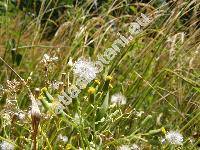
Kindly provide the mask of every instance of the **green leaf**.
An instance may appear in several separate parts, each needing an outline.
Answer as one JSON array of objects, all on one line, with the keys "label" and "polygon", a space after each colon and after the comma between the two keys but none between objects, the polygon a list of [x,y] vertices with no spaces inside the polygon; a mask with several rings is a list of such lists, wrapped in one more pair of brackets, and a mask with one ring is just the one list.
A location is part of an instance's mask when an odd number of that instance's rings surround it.
[{"label": "green leaf", "polygon": [[9,40],[6,42],[6,49],[10,51],[11,51],[12,61],[13,65],[14,64],[16,57],[16,50],[14,49],[16,44],[15,40],[13,39]]},{"label": "green leaf", "polygon": [[108,92],[101,107],[102,110],[106,111],[108,109],[109,105],[109,92]]},{"label": "green leaf", "polygon": [[137,10],[134,6],[130,6],[130,8],[135,14],[137,11]]},{"label": "green leaf", "polygon": [[15,63],[16,55],[16,50],[11,50],[12,61],[13,65]]},{"label": "green leaf", "polygon": [[200,93],[200,88],[194,87],[195,90]]},{"label": "green leaf", "polygon": [[16,61],[15,59],[17,66],[19,66],[22,59],[22,55],[18,53],[16,55]]}]

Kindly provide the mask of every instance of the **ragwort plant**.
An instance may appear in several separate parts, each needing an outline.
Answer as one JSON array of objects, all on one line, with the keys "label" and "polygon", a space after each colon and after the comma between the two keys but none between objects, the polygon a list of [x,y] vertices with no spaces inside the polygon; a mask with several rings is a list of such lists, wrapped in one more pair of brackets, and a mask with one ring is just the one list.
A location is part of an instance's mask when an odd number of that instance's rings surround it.
[{"label": "ragwort plant", "polygon": [[[36,14],[33,6],[25,10],[18,7],[5,0],[0,3],[1,32],[0,49],[0,79],[1,83],[0,94],[0,146],[1,150],[16,149],[51,149],[68,149],[103,150],[108,149],[112,150],[147,149],[181,149],[190,150],[199,148],[199,122],[200,114],[199,103],[200,93],[199,70],[200,66],[199,15],[200,9],[198,0],[188,1],[179,0],[160,3],[159,1],[139,2],[124,0],[107,1],[100,4],[99,1],[92,1],[61,4],[58,0],[41,1],[40,8]],[[55,113],[59,102],[58,95],[69,90],[70,86],[75,84],[77,79],[73,71],[73,66],[80,57],[96,61],[98,54],[102,54],[118,37],[117,32],[128,37],[128,26],[138,18],[141,13],[152,17],[153,21],[146,28],[141,28],[140,33],[135,36],[126,47],[121,48],[121,52],[109,64],[104,66],[104,70],[81,91],[78,97],[73,99],[62,112]],[[53,16],[61,7],[62,9],[57,18]]]}]

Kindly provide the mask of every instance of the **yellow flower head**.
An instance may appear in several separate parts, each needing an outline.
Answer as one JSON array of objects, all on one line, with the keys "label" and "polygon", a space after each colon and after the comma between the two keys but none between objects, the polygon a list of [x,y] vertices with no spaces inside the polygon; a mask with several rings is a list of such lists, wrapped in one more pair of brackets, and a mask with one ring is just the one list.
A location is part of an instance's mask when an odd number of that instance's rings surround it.
[{"label": "yellow flower head", "polygon": [[165,135],[166,133],[166,131],[164,127],[162,127],[161,130]]},{"label": "yellow flower head", "polygon": [[96,83],[99,85],[100,85],[100,81],[96,79],[95,82]]},{"label": "yellow flower head", "polygon": [[112,75],[111,77],[110,75],[106,77],[106,80],[112,80]]},{"label": "yellow flower head", "polygon": [[67,144],[66,146],[66,150],[68,150],[72,149],[72,145],[71,144]]},{"label": "yellow flower head", "polygon": [[94,94],[96,91],[97,90],[93,87],[89,87],[88,92],[90,94]]}]

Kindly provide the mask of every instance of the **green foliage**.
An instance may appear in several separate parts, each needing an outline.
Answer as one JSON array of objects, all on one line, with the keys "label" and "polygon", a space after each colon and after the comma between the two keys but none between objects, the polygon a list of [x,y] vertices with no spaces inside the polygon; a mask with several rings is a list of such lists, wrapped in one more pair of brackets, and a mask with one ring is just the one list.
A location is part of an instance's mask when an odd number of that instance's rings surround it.
[{"label": "green foliage", "polygon": [[[1,25],[0,56],[0,79],[3,89],[0,89],[0,144],[5,141],[14,145],[16,149],[47,149],[51,150],[64,149],[75,149],[116,150],[123,146],[137,146],[141,149],[183,149],[187,150],[199,148],[199,125],[200,111],[199,106],[200,88],[199,35],[198,18],[200,9],[197,1],[185,1],[184,3],[172,2],[161,5],[161,1],[152,1],[148,3],[141,3],[129,1],[97,1],[98,6],[94,8],[94,1],[79,1],[77,5],[73,0],[25,1],[18,4],[5,1],[0,1],[0,21]],[[108,65],[104,65],[104,70],[97,75],[95,79],[90,82],[71,103],[58,113],[58,95],[62,95],[62,91],[68,93],[69,85],[76,85],[77,77],[73,72],[72,64],[80,57],[89,58],[93,61],[98,60],[98,55],[103,55],[104,51],[111,46],[118,37],[118,32],[126,37],[129,37],[129,25],[140,17],[141,12],[152,17],[152,23],[142,29],[140,33],[134,36],[126,48],[122,46],[120,52]],[[182,145],[173,145],[167,140],[163,141],[167,133],[173,130],[180,132],[183,136]],[[39,110],[32,106],[35,100]],[[156,10],[160,12],[160,16],[155,14]],[[123,105],[121,100],[126,101]],[[35,96],[30,97],[31,93]]]}]

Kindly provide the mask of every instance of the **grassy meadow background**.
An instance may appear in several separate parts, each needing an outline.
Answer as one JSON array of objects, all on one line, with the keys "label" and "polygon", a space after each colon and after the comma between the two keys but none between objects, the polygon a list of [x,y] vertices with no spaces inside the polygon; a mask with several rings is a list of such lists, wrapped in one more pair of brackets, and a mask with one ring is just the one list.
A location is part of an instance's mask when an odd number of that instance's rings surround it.
[{"label": "grassy meadow background", "polygon": [[[73,150],[77,149],[92,150],[173,150],[177,149],[190,150],[200,150],[200,0],[172,0],[168,1],[162,0],[141,1],[129,0],[82,0],[78,1],[66,0],[0,0],[0,7],[0,137],[0,149],[5,150],[15,149],[20,150]],[[58,115],[54,112],[58,102],[58,94],[68,90],[69,85],[73,85],[76,81],[71,64],[81,57],[96,61],[98,54],[102,54],[118,38],[117,31],[125,36],[131,35],[128,31],[129,25],[139,17],[141,13],[154,18],[152,22],[139,33],[133,39],[126,48],[121,48],[121,52],[105,68],[86,88],[82,90],[78,97],[73,99],[72,103],[62,113]],[[175,145],[166,140],[166,135],[171,131],[178,131],[183,137],[182,145]],[[117,97],[119,103],[115,105],[111,102],[116,93],[121,93]],[[126,104],[120,104],[120,100],[124,100]],[[156,10],[161,15],[155,16]]]}]

